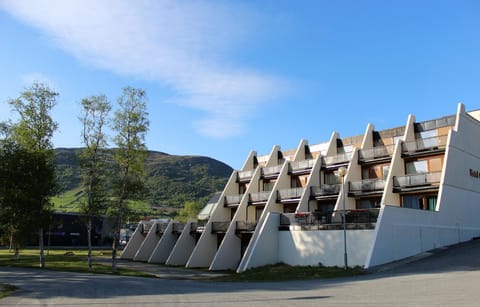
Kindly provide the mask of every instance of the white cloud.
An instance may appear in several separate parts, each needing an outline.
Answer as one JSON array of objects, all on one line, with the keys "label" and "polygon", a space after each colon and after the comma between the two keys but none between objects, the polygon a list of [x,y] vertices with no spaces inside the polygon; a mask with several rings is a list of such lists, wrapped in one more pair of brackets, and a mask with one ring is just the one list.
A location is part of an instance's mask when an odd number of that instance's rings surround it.
[{"label": "white cloud", "polygon": [[254,28],[253,15],[240,6],[230,8],[217,2],[191,1],[110,1],[84,0],[57,1],[53,5],[51,0],[24,1],[4,0],[1,5],[6,11],[27,23],[40,29],[59,46],[79,59],[90,64],[122,74],[158,81],[171,87],[177,95],[173,100],[180,104],[206,112],[206,118],[199,120],[195,125],[199,133],[214,137],[228,137],[244,132],[246,122],[252,113],[265,102],[273,100],[285,84],[277,78],[243,67],[234,66],[228,58],[228,51],[238,45]]}]

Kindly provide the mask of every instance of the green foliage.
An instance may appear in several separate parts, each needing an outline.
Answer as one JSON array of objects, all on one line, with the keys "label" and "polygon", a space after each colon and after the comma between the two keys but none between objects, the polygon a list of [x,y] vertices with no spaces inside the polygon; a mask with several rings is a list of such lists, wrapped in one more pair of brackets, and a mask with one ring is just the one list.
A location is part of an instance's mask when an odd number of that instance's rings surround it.
[{"label": "green foliage", "polygon": [[93,96],[83,99],[81,103],[82,107],[82,112],[80,118],[83,127],[82,134],[82,141],[85,146],[81,155],[81,163],[83,178],[82,182],[86,199],[82,204],[81,211],[88,216],[103,214],[106,208],[107,200],[106,190],[108,181],[106,176],[108,167],[107,163],[108,157],[106,153],[107,137],[104,131],[108,121],[108,115],[112,107],[104,94],[97,96]]},{"label": "green foliage", "polygon": [[143,183],[145,159],[147,155],[145,141],[145,135],[148,130],[149,123],[146,108],[146,95],[144,90],[125,87],[118,101],[119,110],[116,111],[113,121],[113,129],[116,133],[114,140],[116,147],[114,159],[119,169],[119,179],[113,186],[119,196],[120,208],[123,200],[131,196],[131,191],[138,191],[139,186]]},{"label": "green foliage", "polygon": [[186,222],[190,219],[192,218],[196,218],[196,217],[202,208],[202,204],[192,201],[190,201],[185,203],[183,208],[180,210],[178,215],[176,219],[181,222]]},{"label": "green foliage", "polygon": [[52,149],[52,141],[53,133],[59,125],[51,118],[50,113],[52,109],[56,104],[56,99],[59,94],[55,92],[46,85],[38,83],[34,83],[31,87],[22,92],[18,98],[10,100],[9,103],[20,117],[19,122],[13,126],[13,136],[17,142],[26,148],[33,151],[38,150],[43,150]]},{"label": "green foliage", "polygon": [[[45,267],[48,269],[59,271],[63,271],[98,274],[112,274],[108,259],[112,251],[101,250],[92,252],[95,258],[92,271],[89,270],[88,265],[85,261],[85,256],[86,258],[88,250],[50,250],[46,256]],[[0,267],[13,267],[36,268],[38,267],[38,250],[30,249],[21,250],[21,256],[17,259],[6,249],[0,250]],[[117,271],[118,275],[126,276],[147,277],[154,277],[150,274],[123,268]]]},{"label": "green foliage", "polygon": [[49,157],[49,154],[41,151],[37,152],[30,152],[16,143],[3,143],[0,148],[0,224],[7,235],[12,235],[17,246],[20,246],[30,240],[34,231],[45,225],[48,221],[50,209],[50,196],[54,194],[55,184],[54,171],[54,167]]},{"label": "green foliage", "polygon": [[17,248],[21,245],[30,240],[33,231],[42,228],[48,221],[50,210],[50,196],[54,195],[56,187],[56,181],[54,175],[53,153],[51,140],[57,125],[50,116],[51,109],[55,106],[57,94],[46,85],[34,83],[30,88],[26,88],[17,99],[11,99],[9,103],[13,109],[19,116],[19,122],[9,125],[3,123],[1,128],[3,139],[0,145],[0,215],[1,225],[5,233],[12,238]]},{"label": "green foliage", "polygon": [[[145,164],[145,175],[144,198],[140,200],[129,201],[128,206],[132,211],[141,214],[154,215],[164,217],[172,217],[172,212],[169,208],[180,208],[187,202],[195,202],[205,205],[213,193],[223,189],[232,171],[231,167],[221,162],[208,157],[194,156],[182,156],[168,155],[164,153],[149,151]],[[69,149],[61,148],[56,150],[56,169],[61,188],[60,194],[52,199],[57,211],[78,212],[78,208],[82,195],[80,185],[81,177],[78,156],[83,149]],[[112,190],[107,190],[109,197],[119,196],[114,194]],[[156,211],[151,210],[152,204],[161,207]],[[108,150],[108,155],[113,155],[112,150]]]},{"label": "green foliage", "polygon": [[273,265],[269,265],[251,269],[241,273],[222,276],[214,281],[256,282],[268,282],[279,281],[296,280],[319,279],[345,277],[365,274],[365,270],[363,268],[359,267],[350,268],[346,269],[338,267],[312,266],[291,266],[280,263]]}]

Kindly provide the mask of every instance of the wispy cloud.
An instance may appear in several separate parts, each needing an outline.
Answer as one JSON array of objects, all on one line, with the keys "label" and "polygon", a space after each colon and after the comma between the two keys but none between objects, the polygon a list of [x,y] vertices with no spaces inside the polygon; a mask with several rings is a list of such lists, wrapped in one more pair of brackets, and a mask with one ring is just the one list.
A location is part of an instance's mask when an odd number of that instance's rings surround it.
[{"label": "wispy cloud", "polygon": [[192,1],[110,1],[84,0],[58,1],[53,5],[50,0],[23,1],[5,0],[0,3],[2,8],[19,19],[40,29],[48,38],[53,40],[57,45],[84,62],[121,74],[134,76],[159,82],[170,87],[177,94],[171,99],[177,103],[203,111],[207,115],[194,124],[200,134],[219,138],[233,136],[243,132],[250,115],[263,104],[274,99],[285,85],[279,78],[237,64],[229,56],[229,51],[240,45],[241,41],[248,38],[249,32],[254,30],[252,19],[255,16],[240,6],[232,8],[218,2]]}]

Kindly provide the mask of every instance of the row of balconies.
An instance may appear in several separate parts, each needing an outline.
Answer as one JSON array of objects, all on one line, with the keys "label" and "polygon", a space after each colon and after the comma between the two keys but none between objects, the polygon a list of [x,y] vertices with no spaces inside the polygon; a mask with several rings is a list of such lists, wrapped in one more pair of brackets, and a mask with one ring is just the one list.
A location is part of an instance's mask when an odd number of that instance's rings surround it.
[{"label": "row of balconies", "polygon": [[[442,136],[420,139],[410,142],[402,142],[402,155],[410,155],[418,153],[423,153],[437,150],[441,151],[445,149],[447,139],[447,135],[442,135]],[[394,148],[393,143],[392,145],[378,146],[365,150],[359,150],[359,156],[358,154],[359,163],[364,163],[368,161],[374,161],[380,159],[387,159],[392,157]],[[333,156],[321,157],[322,167],[336,166],[337,165],[347,163],[352,158],[352,152],[347,152]],[[289,173],[297,173],[307,172],[313,168],[315,161],[314,159],[300,161],[289,163]],[[283,165],[278,165],[274,166],[261,168],[263,178],[274,178],[278,175]],[[239,171],[237,181],[242,182],[248,182],[251,178],[253,176],[254,170]]]},{"label": "row of balconies", "polygon": [[[393,192],[398,192],[404,189],[415,188],[420,188],[435,185],[439,183],[441,178],[441,172],[433,172],[429,173],[414,174],[393,177]],[[360,181],[353,181],[348,183],[348,190],[349,196],[355,196],[360,194],[380,192],[384,190],[386,181],[383,179],[365,179]],[[323,184],[319,186],[312,186],[310,192],[311,198],[317,198],[326,196],[339,194],[341,188],[341,184]],[[289,189],[282,189],[277,191],[277,202],[285,202],[300,199],[304,191],[304,188],[293,188]],[[249,204],[266,203],[272,191],[264,191],[249,194]],[[229,195],[225,197],[224,205],[227,206],[239,205],[244,194],[237,195]]]}]

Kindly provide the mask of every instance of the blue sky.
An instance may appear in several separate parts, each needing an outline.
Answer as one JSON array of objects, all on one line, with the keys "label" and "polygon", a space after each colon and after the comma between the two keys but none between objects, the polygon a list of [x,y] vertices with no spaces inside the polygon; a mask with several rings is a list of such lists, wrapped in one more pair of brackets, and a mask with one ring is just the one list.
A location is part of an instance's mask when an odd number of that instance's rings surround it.
[{"label": "blue sky", "polygon": [[44,0],[32,1],[0,0],[0,121],[12,119],[7,100],[16,96],[35,80],[47,83],[61,93],[53,115],[60,127],[54,138],[55,147],[80,147],[79,101],[84,97],[104,93],[114,103],[125,85],[146,89],[151,123],[147,139],[148,149],[183,155],[206,155],[222,161],[237,169],[241,167],[251,149],[266,155],[275,144],[284,149],[294,149],[302,138],[313,144],[327,141],[334,130],[345,137],[364,133],[367,123],[373,123],[377,130],[404,125],[409,114],[414,114],[419,121],[455,113],[459,101],[465,103],[467,110],[480,109],[480,1],[285,1],[277,0],[255,1],[120,1],[75,0],[65,1]]}]

